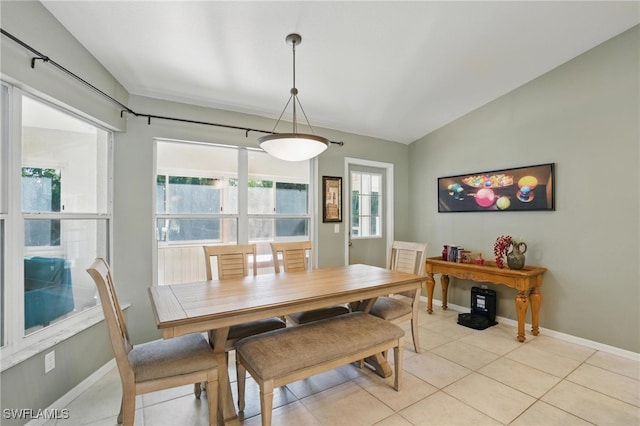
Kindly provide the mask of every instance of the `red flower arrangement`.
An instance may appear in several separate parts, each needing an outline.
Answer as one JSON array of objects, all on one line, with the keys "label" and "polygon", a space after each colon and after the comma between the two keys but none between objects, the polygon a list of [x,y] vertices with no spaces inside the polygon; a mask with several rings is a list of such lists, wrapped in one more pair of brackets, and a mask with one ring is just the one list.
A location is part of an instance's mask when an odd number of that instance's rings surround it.
[{"label": "red flower arrangement", "polygon": [[513,237],[506,235],[504,235],[497,238],[494,244],[494,253],[496,261],[496,265],[500,268],[504,267],[503,257],[505,257],[510,247],[513,242]]}]

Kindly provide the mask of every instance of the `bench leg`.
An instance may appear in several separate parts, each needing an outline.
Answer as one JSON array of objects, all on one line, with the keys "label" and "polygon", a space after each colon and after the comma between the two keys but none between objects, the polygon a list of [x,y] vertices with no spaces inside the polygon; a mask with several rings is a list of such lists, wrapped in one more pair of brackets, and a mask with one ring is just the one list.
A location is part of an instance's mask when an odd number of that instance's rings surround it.
[{"label": "bench leg", "polygon": [[260,384],[260,392],[261,414],[262,426],[271,426],[272,416],[273,400],[274,380],[269,380]]},{"label": "bench leg", "polygon": [[403,366],[404,348],[404,339],[401,337],[398,341],[398,346],[394,347],[394,365],[395,371],[394,384],[394,388],[397,392],[400,387],[401,378]]}]

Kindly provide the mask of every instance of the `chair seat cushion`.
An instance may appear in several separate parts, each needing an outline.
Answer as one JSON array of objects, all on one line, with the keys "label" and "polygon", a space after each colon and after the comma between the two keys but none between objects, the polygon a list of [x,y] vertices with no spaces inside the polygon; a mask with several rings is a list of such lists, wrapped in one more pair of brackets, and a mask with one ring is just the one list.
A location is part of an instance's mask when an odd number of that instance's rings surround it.
[{"label": "chair seat cushion", "polygon": [[165,340],[157,340],[135,346],[128,354],[129,361],[134,371],[136,382],[140,382],[206,370],[216,367],[217,363],[211,347],[204,337],[200,334],[191,334]]},{"label": "chair seat cushion", "polygon": [[379,318],[360,312],[340,316],[282,330],[278,330],[243,339],[236,344],[236,350],[263,380],[278,377],[322,363],[347,356],[403,336],[404,332],[400,327]]},{"label": "chair seat cushion", "polygon": [[412,313],[412,307],[410,303],[394,297],[379,297],[374,304],[373,308],[371,309],[370,314],[388,321],[391,321],[402,316]]},{"label": "chair seat cushion", "polygon": [[230,327],[228,338],[230,340],[240,339],[246,337],[262,333],[273,330],[284,328],[286,327],[286,323],[279,318],[274,317],[262,320],[254,321],[237,325]]},{"label": "chair seat cushion", "polygon": [[301,312],[289,315],[290,319],[297,324],[303,324],[333,317],[340,315],[346,314],[350,312],[349,308],[343,305],[338,305],[334,306],[328,307],[309,311]]}]

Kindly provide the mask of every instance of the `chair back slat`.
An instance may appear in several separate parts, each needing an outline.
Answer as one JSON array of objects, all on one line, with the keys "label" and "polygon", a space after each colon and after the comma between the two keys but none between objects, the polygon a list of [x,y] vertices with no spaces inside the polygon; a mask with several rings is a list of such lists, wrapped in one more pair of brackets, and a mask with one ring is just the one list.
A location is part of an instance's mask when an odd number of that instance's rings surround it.
[{"label": "chair back slat", "polygon": [[119,301],[116,293],[111,271],[106,261],[98,257],[87,271],[93,279],[97,287],[105,319],[114,353],[120,372],[131,369],[127,355],[133,348],[129,337],[127,328]]},{"label": "chair back slat", "polygon": [[[426,255],[429,243],[419,243],[399,241],[393,241],[388,264],[388,269],[420,275],[424,275]],[[414,297],[415,291],[399,293],[408,297]]]},{"label": "chair back slat", "polygon": [[399,241],[394,241],[391,248],[391,252],[388,264],[388,269],[421,275],[424,273],[426,254],[429,244],[427,243],[419,243]]},{"label": "chair back slat", "polygon": [[218,279],[225,279],[243,277],[249,275],[249,265],[251,262],[252,275],[257,275],[256,244],[249,244],[247,245],[207,246],[203,246],[205,257],[206,273],[208,281],[213,279],[212,264],[211,266],[212,258],[217,258]]},{"label": "chair back slat", "polygon": [[304,271],[315,267],[314,262],[313,249],[310,241],[304,241],[300,242],[293,242],[271,243],[275,273],[280,273],[280,254],[282,259],[282,266],[285,272],[295,272]]}]

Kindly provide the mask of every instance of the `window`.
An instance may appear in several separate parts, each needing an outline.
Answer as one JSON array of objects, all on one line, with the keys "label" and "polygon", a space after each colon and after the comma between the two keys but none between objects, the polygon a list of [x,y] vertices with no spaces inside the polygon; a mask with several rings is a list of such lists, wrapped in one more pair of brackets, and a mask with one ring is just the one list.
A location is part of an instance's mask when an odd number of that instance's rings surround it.
[{"label": "window", "polygon": [[352,238],[369,238],[382,236],[381,218],[380,213],[382,212],[381,199],[382,175],[376,174],[352,171],[351,176],[351,232]]},{"label": "window", "polygon": [[8,124],[9,103],[8,86],[2,84],[0,87],[0,347],[4,347],[7,322],[7,312],[5,304],[5,285],[7,273],[5,258],[6,247],[5,226],[7,217],[8,207],[7,199],[8,189],[7,173],[8,167]]},{"label": "window", "polygon": [[269,242],[277,240],[306,240],[310,238],[310,162],[291,163],[278,160],[260,151],[221,145],[157,140],[156,212],[158,255],[158,283],[162,285],[204,279],[202,244],[214,244],[257,243],[260,272],[265,272],[272,264]]},{"label": "window", "polygon": [[[3,85],[2,138],[0,186],[0,235],[3,264],[1,283],[13,283],[2,287],[3,353],[10,353],[48,337],[65,328],[66,320],[81,322],[88,310],[96,306],[98,300],[95,286],[85,269],[97,257],[108,258],[110,234],[111,208],[110,189],[111,133],[73,114],[27,94],[13,87]],[[20,189],[9,197],[6,188]]]},{"label": "window", "polygon": [[237,243],[237,209],[237,150],[201,144],[169,141],[159,141],[157,146],[156,207],[156,231],[159,249],[166,249],[170,246],[181,246],[223,243]]},{"label": "window", "polygon": [[249,236],[249,242],[304,239],[308,239],[310,222],[309,207],[309,162],[287,162],[274,158],[263,152],[257,151],[251,151],[248,155],[249,171],[248,192]]},{"label": "window", "polygon": [[158,213],[165,214],[158,222],[158,240],[169,242],[210,241],[221,242],[221,241],[230,242],[236,241],[235,220],[226,220],[221,216],[224,212],[224,205],[223,200],[228,192],[235,192],[236,180],[225,181],[221,179],[190,176],[175,176],[157,175],[157,193]]}]

